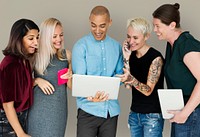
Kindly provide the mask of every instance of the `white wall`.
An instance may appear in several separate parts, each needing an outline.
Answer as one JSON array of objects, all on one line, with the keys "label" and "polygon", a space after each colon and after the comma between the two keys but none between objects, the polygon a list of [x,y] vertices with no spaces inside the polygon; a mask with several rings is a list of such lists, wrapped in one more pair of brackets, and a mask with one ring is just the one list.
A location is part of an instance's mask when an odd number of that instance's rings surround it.
[{"label": "white wall", "polygon": [[[200,20],[199,16],[200,10],[199,6],[200,2],[199,0],[159,0],[55,0],[57,1],[49,0],[0,0],[0,49],[3,50],[6,46],[8,40],[10,29],[13,23],[17,20],[21,18],[28,18],[33,20],[39,25],[44,20],[50,17],[54,17],[58,19],[62,22],[64,27],[65,41],[65,47],[71,50],[75,42],[81,37],[89,32],[89,26],[88,17],[91,10],[94,6],[99,5],[104,5],[110,10],[111,16],[113,20],[113,24],[109,31],[109,35],[116,39],[122,43],[126,36],[126,19],[133,17],[143,17],[151,21],[152,19],[152,13],[156,8],[162,4],[167,3],[173,3],[177,2],[180,3],[181,21],[182,28],[185,30],[189,30],[197,39],[200,39],[200,27],[199,29]],[[117,137],[129,137],[129,131],[127,127],[127,118],[129,111],[131,100],[131,92],[127,90],[122,87],[119,97],[122,112],[119,118],[118,127]],[[68,100],[69,106],[69,113],[67,129],[66,137],[75,137],[76,127],[76,105],[75,98],[72,97],[70,91],[69,92]],[[165,46],[165,42],[158,41],[158,40],[153,32],[152,35],[148,43],[152,46],[161,51],[164,56]],[[168,121],[166,121],[164,131],[164,137],[169,137],[170,129],[170,125]],[[0,52],[0,60],[2,60],[3,56],[2,52]]]}]

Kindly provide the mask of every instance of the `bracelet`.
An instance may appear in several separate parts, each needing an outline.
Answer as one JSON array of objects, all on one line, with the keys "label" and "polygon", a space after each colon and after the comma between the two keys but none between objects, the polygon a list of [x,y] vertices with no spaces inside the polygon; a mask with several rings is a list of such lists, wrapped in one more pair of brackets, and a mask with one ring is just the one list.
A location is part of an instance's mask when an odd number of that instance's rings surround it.
[{"label": "bracelet", "polygon": [[129,64],[129,59],[128,61],[125,57],[123,60],[125,64]]}]

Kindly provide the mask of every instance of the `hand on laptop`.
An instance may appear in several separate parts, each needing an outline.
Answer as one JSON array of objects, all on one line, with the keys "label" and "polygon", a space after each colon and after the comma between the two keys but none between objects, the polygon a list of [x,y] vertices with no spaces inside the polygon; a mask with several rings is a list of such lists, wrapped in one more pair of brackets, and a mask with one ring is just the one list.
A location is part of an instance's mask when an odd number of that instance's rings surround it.
[{"label": "hand on laptop", "polygon": [[106,92],[103,91],[98,91],[93,98],[92,96],[86,98],[89,99],[87,100],[94,102],[102,102],[108,100],[108,96],[110,95],[104,93]]}]

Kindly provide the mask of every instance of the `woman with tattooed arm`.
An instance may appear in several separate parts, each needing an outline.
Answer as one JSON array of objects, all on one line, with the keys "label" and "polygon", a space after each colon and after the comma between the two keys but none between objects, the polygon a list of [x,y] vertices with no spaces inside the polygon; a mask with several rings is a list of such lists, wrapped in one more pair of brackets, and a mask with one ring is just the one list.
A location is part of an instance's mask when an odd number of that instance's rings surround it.
[{"label": "woman with tattooed arm", "polygon": [[163,58],[160,52],[149,46],[146,42],[150,36],[151,30],[151,26],[145,19],[139,18],[129,19],[127,26],[127,39],[124,41],[123,46],[124,64],[125,68],[124,70],[124,74],[119,76],[126,86],[127,87],[132,88],[132,101],[131,110],[128,121],[130,128],[131,133],[131,137],[162,137],[163,126],[164,122],[162,118],[157,91],[158,88],[163,88],[164,79],[163,70]]}]

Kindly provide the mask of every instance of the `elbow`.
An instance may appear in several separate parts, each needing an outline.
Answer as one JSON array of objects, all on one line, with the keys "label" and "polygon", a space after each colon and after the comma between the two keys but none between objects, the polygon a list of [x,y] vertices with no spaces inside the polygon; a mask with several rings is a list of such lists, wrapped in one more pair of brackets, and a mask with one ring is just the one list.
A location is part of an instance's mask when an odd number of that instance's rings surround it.
[{"label": "elbow", "polygon": [[148,92],[143,95],[148,96],[150,96],[152,94],[147,91]]},{"label": "elbow", "polygon": [[153,91],[154,90],[149,87],[148,91],[147,89],[146,92],[143,94],[146,96],[150,96]]}]

